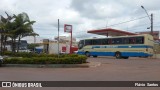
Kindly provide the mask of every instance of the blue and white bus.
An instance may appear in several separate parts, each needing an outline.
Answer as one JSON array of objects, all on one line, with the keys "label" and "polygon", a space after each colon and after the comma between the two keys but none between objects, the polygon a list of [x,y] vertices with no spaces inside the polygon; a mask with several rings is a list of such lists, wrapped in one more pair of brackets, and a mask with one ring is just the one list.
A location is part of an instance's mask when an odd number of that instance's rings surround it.
[{"label": "blue and white bus", "polygon": [[146,57],[153,56],[153,44],[154,46],[153,37],[151,35],[147,34],[143,34],[143,35],[124,36],[119,36],[106,38],[102,38],[88,39],[80,40],[78,46],[79,47],[78,54],[85,55],[89,57],[90,56],[96,57],[99,56],[114,56],[119,59],[120,58],[128,59],[130,57]]}]

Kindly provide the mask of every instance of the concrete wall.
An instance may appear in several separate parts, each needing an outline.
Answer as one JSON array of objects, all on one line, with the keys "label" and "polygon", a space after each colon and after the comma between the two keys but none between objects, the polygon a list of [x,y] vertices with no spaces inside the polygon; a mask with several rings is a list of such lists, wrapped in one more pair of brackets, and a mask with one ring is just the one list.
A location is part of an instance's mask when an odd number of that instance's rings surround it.
[{"label": "concrete wall", "polygon": [[154,54],[153,58],[155,58],[160,59],[160,54]]},{"label": "concrete wall", "polygon": [[[49,53],[50,54],[58,54],[58,43],[49,43],[49,51],[48,49]],[[70,51],[70,46],[64,43],[59,43],[59,52],[62,53],[62,47],[65,46],[66,48],[66,52],[64,53],[69,53]]]},{"label": "concrete wall", "polygon": [[156,54],[160,54],[160,44],[154,44],[154,51]]}]

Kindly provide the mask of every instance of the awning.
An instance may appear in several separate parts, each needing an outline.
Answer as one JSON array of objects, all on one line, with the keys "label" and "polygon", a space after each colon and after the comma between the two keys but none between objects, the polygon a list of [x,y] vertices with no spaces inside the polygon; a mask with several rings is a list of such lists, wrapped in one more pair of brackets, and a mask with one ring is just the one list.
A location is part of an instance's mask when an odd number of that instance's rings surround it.
[{"label": "awning", "polygon": [[110,28],[106,28],[106,29],[92,30],[90,30],[86,33],[90,33],[99,35],[112,36],[120,36],[133,35],[138,35],[138,34],[125,31],[114,29]]}]

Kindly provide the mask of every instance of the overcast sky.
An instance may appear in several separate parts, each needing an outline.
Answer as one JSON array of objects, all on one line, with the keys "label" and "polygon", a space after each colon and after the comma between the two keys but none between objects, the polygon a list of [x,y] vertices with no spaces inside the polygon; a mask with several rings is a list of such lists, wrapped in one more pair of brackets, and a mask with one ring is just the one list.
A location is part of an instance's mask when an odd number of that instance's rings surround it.
[{"label": "overcast sky", "polygon": [[128,31],[134,32],[141,31],[147,31],[147,27],[151,26],[150,25],[150,21],[148,17],[142,19],[136,20],[131,22],[113,26],[112,25],[126,21],[143,17],[147,16],[145,12],[141,7],[142,4],[145,7],[149,14],[153,13],[154,17],[154,30],[160,30],[160,0],[0,0],[0,15],[6,16],[5,15],[5,11],[11,15],[14,14],[18,14],[24,12],[25,12],[29,15],[30,19],[36,21],[36,22],[33,26],[35,32],[39,34],[41,37],[52,38],[56,36],[57,36],[57,22],[59,18],[60,20],[60,35],[65,35],[69,36],[69,33],[64,33],[63,25],[65,24],[69,24],[73,25],[73,36],[80,39],[81,38],[88,38],[93,37],[96,35],[88,34],[87,32],[88,30],[106,28],[106,27],[118,29]]}]

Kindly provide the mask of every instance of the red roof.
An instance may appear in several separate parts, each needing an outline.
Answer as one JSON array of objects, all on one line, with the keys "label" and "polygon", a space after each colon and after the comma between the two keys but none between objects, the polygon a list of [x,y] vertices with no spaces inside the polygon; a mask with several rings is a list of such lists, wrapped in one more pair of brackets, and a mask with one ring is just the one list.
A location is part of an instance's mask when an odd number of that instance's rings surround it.
[{"label": "red roof", "polygon": [[125,31],[114,29],[110,28],[106,28],[106,29],[92,30],[89,30],[88,33],[96,34],[100,35],[111,36],[119,36],[132,35],[138,35],[138,34]]}]

